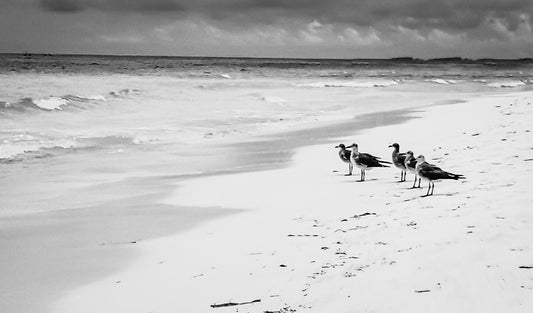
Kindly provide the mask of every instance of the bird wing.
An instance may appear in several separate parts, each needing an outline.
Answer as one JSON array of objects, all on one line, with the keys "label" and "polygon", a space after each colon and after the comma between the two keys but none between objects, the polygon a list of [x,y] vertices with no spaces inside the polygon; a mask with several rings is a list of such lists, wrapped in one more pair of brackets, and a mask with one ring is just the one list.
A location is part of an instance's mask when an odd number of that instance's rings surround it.
[{"label": "bird wing", "polygon": [[452,174],[454,173],[447,172],[438,167],[433,165],[428,164],[423,166],[422,166],[419,172],[420,175],[427,178],[431,180],[446,179],[453,179],[458,180],[456,179],[462,178],[462,175]]},{"label": "bird wing", "polygon": [[407,157],[405,153],[400,153],[402,154],[398,154],[394,156],[393,157],[393,163],[398,167],[406,168],[405,167],[405,161],[406,157]]},{"label": "bird wing", "polygon": [[351,150],[344,150],[340,156],[342,160],[346,162],[350,162]]},{"label": "bird wing", "polygon": [[381,163],[386,163],[390,164],[390,162],[383,161],[379,160],[379,158],[367,153],[359,153],[358,158],[358,162],[365,165],[369,167],[379,167],[384,165]]},{"label": "bird wing", "polygon": [[411,157],[411,158],[405,160],[404,162],[407,168],[415,169],[416,167],[417,162],[415,158]]},{"label": "bird wing", "polygon": [[398,154],[397,158],[399,163],[404,164],[405,164],[405,162],[407,155],[405,153],[401,153],[399,154]]}]

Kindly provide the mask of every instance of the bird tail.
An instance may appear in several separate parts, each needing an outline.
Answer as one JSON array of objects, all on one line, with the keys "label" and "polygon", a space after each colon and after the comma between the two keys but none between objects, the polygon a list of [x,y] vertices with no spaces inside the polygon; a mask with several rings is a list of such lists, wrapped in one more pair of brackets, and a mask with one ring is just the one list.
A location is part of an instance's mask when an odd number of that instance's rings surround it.
[{"label": "bird tail", "polygon": [[465,175],[459,174],[447,173],[449,177],[450,178],[456,180],[462,179],[466,179],[467,178],[463,176]]}]

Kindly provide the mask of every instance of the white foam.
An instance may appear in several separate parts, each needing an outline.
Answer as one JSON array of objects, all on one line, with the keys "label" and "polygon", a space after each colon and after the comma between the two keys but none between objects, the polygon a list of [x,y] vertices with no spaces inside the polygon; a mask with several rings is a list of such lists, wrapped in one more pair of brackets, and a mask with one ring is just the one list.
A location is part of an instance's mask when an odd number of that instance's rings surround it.
[{"label": "white foam", "polygon": [[21,135],[16,135],[8,139],[4,139],[0,144],[0,159],[11,159],[19,155],[30,152],[37,152],[43,149],[51,149],[58,148],[67,149],[77,147],[77,142],[72,139],[63,139],[65,138],[53,139],[41,138],[27,134],[19,134]]},{"label": "white foam", "polygon": [[106,96],[100,95],[93,95],[95,96],[91,96],[83,97],[90,100],[102,101],[106,101],[108,100],[104,97]]},{"label": "white foam", "polygon": [[518,81],[509,80],[507,81],[500,81],[489,83],[488,86],[497,88],[502,87],[507,87],[511,88],[513,87],[522,86],[526,84],[522,81],[518,80]]},{"label": "white foam", "polygon": [[427,81],[439,84],[449,85],[450,84],[454,84],[457,82],[454,80],[448,80],[440,79],[436,78],[438,79],[433,79],[427,80]]},{"label": "white foam", "polygon": [[51,97],[44,98],[36,100],[34,102],[37,106],[43,109],[48,110],[62,110],[62,106],[64,106],[68,105],[68,101],[67,100],[60,97],[55,97],[51,96]]},{"label": "white foam", "polygon": [[270,103],[278,104],[282,104],[287,102],[287,100],[283,98],[276,96],[262,96],[260,99],[263,101]]},{"label": "white foam", "polygon": [[333,81],[322,81],[304,84],[299,84],[295,86],[302,87],[315,87],[319,88],[328,87],[336,87],[338,88],[343,87],[362,88],[385,87],[399,84],[394,80],[370,80],[350,81],[346,81],[340,80],[336,81],[332,80]]},{"label": "white foam", "polygon": [[155,141],[157,140],[146,135],[137,135],[131,140],[132,142],[133,143],[137,145],[141,144],[150,143]]}]

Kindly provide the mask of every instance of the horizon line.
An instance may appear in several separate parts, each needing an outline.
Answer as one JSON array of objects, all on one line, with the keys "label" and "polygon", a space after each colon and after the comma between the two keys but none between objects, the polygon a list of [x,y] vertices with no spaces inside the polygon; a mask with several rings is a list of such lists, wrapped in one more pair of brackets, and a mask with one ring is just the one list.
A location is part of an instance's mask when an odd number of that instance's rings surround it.
[{"label": "horizon line", "polygon": [[181,58],[232,59],[256,59],[301,60],[343,60],[347,61],[356,60],[380,60],[403,61],[432,61],[436,60],[461,61],[480,61],[484,60],[507,61],[533,61],[533,57],[505,58],[494,58],[490,57],[472,58],[459,56],[427,58],[422,58],[411,56],[401,56],[385,58],[373,58],[369,57],[347,58],[315,57],[310,58],[300,57],[279,57],[257,56],[218,56],[196,55],[163,55],[141,54],[116,54],[94,53],[62,53],[34,52],[25,51],[23,52],[0,52],[0,55],[40,56],[83,56],[106,57],[138,57]]}]

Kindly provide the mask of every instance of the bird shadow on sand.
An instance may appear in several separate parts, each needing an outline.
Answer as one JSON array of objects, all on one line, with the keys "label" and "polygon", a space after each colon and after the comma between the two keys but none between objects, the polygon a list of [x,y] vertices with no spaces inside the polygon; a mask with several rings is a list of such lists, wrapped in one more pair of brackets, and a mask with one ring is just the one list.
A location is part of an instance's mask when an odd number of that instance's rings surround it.
[{"label": "bird shadow on sand", "polygon": [[354,182],[362,183],[372,181],[376,181],[379,179],[375,178],[373,179],[366,179],[363,181],[359,179],[360,180],[355,180]]},{"label": "bird shadow on sand", "polygon": [[[364,181],[362,181],[358,179],[352,179],[343,181],[343,183],[362,183],[376,181],[379,179],[375,178],[377,179],[368,179]],[[356,178],[353,176],[352,176],[352,177]],[[351,176],[346,176],[349,177]]]},{"label": "bird shadow on sand", "polygon": [[419,199],[437,197],[441,197],[445,196],[448,197],[453,196],[459,194],[458,192],[455,192],[453,193],[435,194],[427,196],[426,194],[418,195],[414,196],[416,197],[411,197],[403,200],[403,202],[407,202]]},{"label": "bird shadow on sand", "polygon": [[389,181],[388,182],[388,183],[395,184],[409,183],[409,181],[412,185],[412,180],[407,180],[403,181],[397,180],[391,180]]},{"label": "bird shadow on sand", "polygon": [[425,194],[420,196],[422,198],[426,198],[430,197],[428,198],[435,197],[441,197],[445,196],[448,197],[452,196],[457,195],[460,193],[458,192],[453,192],[455,193],[451,193],[435,194],[427,196]]}]

